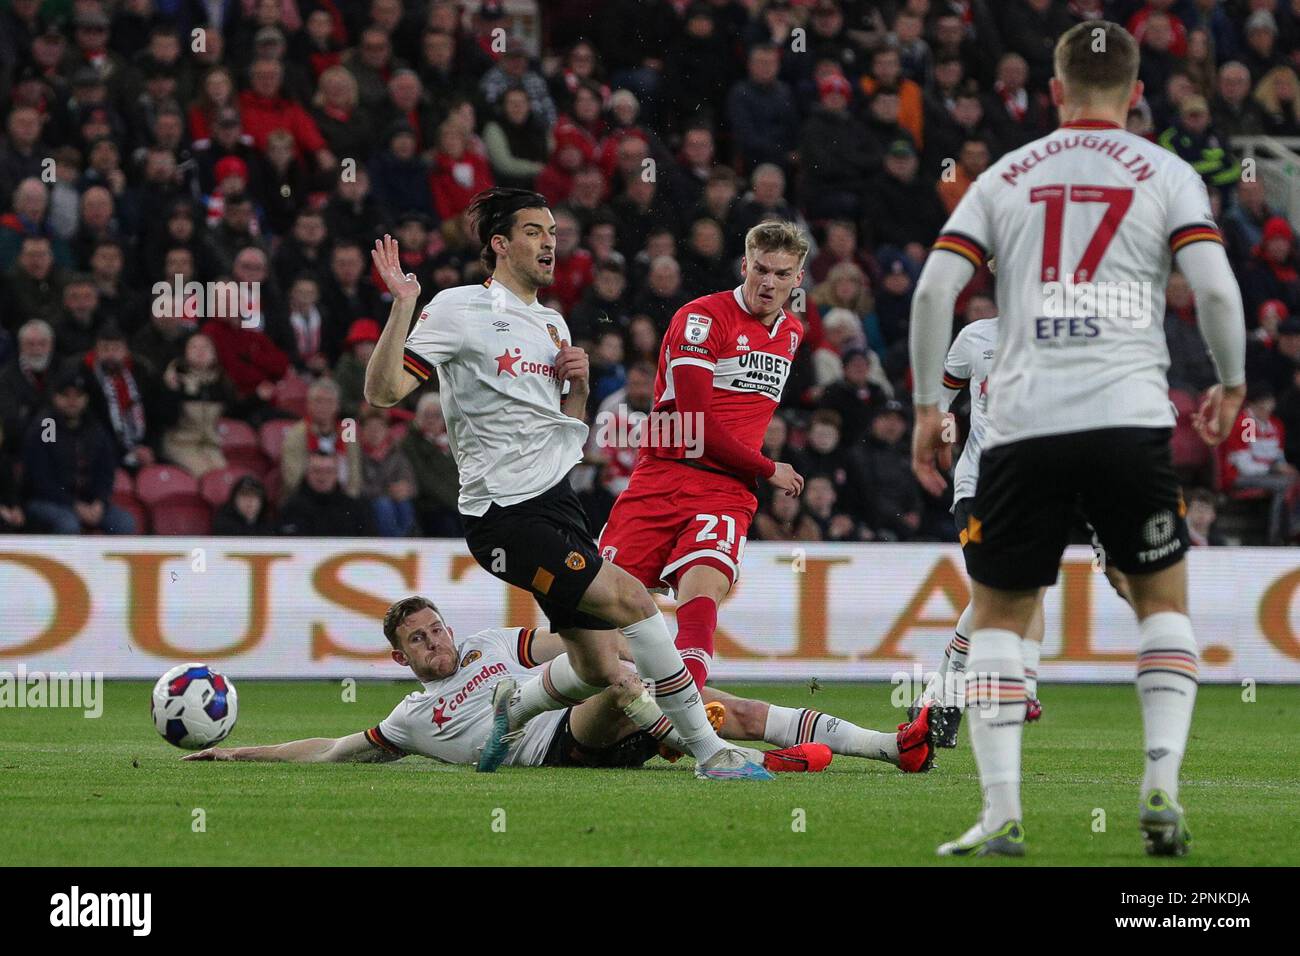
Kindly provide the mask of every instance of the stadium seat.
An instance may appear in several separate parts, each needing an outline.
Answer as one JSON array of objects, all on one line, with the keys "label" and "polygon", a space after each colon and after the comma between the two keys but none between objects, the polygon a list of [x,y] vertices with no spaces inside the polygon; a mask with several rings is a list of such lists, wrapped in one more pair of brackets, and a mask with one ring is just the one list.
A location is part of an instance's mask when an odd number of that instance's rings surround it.
[{"label": "stadium seat", "polygon": [[127,495],[134,495],[135,487],[134,481],[129,473],[122,468],[118,468],[115,473],[113,491],[114,495],[122,494]]},{"label": "stadium seat", "polygon": [[407,433],[409,426],[408,422],[403,421],[394,423],[391,427],[390,432],[393,443],[400,443]]},{"label": "stadium seat", "polygon": [[294,420],[286,419],[272,419],[262,425],[260,431],[260,446],[263,452],[273,464],[279,462],[284,439],[284,432],[295,424]]},{"label": "stadium seat", "polygon": [[277,383],[273,400],[274,407],[298,417],[304,417],[306,413],[306,404],[308,383],[302,378],[291,372]]},{"label": "stadium seat", "polygon": [[115,492],[111,498],[112,503],[132,515],[135,521],[137,534],[147,534],[150,530],[147,509],[135,495],[129,492]]},{"label": "stadium seat", "polygon": [[141,469],[136,478],[136,495],[144,504],[152,509],[156,503],[172,497],[198,494],[198,485],[196,479],[188,472],[178,466],[154,464]]},{"label": "stadium seat", "polygon": [[239,467],[263,480],[271,464],[259,448],[253,448],[238,448],[225,452],[227,467]]},{"label": "stadium seat", "polygon": [[160,535],[207,535],[211,528],[211,511],[206,501],[196,493],[182,496],[170,497],[159,501],[151,507],[150,514],[153,532]]},{"label": "stadium seat", "polygon": [[259,439],[256,430],[246,422],[237,419],[223,418],[217,424],[217,431],[220,438],[222,451],[229,457],[230,453],[237,449],[259,449]]},{"label": "stadium seat", "polygon": [[212,470],[203,475],[199,483],[201,497],[213,508],[218,508],[226,503],[234,486],[242,477],[253,474],[250,469],[234,465],[228,465],[225,467]]}]

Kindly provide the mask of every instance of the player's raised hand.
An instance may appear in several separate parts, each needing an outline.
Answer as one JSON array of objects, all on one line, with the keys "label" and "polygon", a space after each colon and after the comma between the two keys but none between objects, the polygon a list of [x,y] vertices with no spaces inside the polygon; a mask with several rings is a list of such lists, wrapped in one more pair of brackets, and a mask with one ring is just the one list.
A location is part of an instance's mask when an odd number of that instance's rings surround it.
[{"label": "player's raised hand", "polygon": [[777,461],[774,473],[767,479],[770,484],[783,491],[787,496],[798,497],[803,490],[804,479],[789,463]]},{"label": "player's raised hand", "polygon": [[390,293],[397,299],[410,300],[417,298],[420,292],[420,286],[414,274],[404,272],[400,264],[398,242],[386,233],[382,239],[376,240],[372,252],[372,261]]},{"label": "player's raised hand", "polygon": [[[912,470],[924,489],[933,496],[940,496],[948,484],[939,468],[945,471],[951,468],[952,447],[944,437],[944,417],[935,406],[917,406],[913,435],[913,447]],[[939,467],[935,467],[937,458]]]},{"label": "player's raised hand", "polygon": [[556,373],[561,382],[568,381],[580,388],[586,386],[589,380],[589,362],[587,354],[584,349],[572,345],[566,340],[562,340],[560,349],[556,359]]},{"label": "player's raised hand", "polygon": [[1227,438],[1238,416],[1245,394],[1245,386],[1241,385],[1231,389],[1226,389],[1220,384],[1216,384],[1207,391],[1200,407],[1193,416],[1193,426],[1204,442],[1211,447],[1217,445]]}]

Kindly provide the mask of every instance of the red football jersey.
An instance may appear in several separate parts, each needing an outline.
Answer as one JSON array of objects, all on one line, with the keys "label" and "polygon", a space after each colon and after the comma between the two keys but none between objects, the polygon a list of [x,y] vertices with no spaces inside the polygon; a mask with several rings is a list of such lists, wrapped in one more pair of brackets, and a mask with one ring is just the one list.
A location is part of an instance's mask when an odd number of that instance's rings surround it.
[{"label": "red football jersey", "polygon": [[[804,330],[801,321],[784,309],[769,329],[746,309],[739,288],[694,298],[675,313],[662,343],[656,378],[654,408],[656,412],[675,411],[674,369],[686,364],[703,367],[713,372],[712,411],[730,436],[755,451],[759,450],[767,427],[778,405]],[[647,453],[658,457],[681,459],[690,457],[687,442],[651,443],[646,446]],[[710,468],[727,470],[709,456],[706,435],[703,455],[693,460]]]}]

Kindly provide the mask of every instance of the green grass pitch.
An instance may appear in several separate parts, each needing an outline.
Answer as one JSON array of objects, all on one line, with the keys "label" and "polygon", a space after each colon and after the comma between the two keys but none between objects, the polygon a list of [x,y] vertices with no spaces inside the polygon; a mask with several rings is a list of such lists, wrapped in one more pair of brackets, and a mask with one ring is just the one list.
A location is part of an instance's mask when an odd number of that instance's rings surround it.
[{"label": "green grass pitch", "polygon": [[[240,763],[186,763],[151,728],[146,683],[107,683],[104,716],[90,720],[71,710],[0,710],[0,831],[4,838],[3,862],[12,865],[439,865],[508,864],[885,865],[971,862],[935,860],[934,847],[973,823],[980,800],[965,726],[958,750],[943,752],[929,775],[904,775],[884,764],[839,756],[823,775],[783,775],[767,785],[695,781],[685,760],[674,766],[656,760],[640,771],[606,771],[505,768],[491,777],[413,757],[389,765],[279,765]],[[1300,787],[1295,731],[1300,722],[1300,687],[1259,686],[1256,702],[1243,702],[1239,687],[1202,687],[1182,783],[1195,849],[1184,861],[1147,861],[1136,830],[1137,787],[1142,765],[1139,709],[1131,686],[1045,685],[1045,719],[1025,729],[1024,794],[1030,863],[1053,865],[1297,865],[1300,861],[1293,802]],[[360,683],[353,703],[345,703],[338,682],[241,682],[239,722],[228,744],[243,745],[356,732],[376,723],[414,684]],[[815,694],[801,684],[733,685],[726,689],[792,706],[811,706],[880,730],[898,723],[888,685],[824,684]],[[193,832],[194,809],[203,809],[207,832]]]}]

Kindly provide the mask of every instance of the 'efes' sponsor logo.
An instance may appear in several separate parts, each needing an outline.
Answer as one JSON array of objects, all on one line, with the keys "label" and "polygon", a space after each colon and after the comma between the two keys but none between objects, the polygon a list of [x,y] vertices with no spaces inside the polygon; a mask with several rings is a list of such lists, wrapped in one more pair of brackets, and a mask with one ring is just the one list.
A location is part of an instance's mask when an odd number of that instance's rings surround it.
[{"label": "'efes' sponsor logo", "polygon": [[506,665],[500,662],[483,666],[479,672],[469,679],[460,691],[450,697],[440,697],[435,704],[431,722],[439,729],[452,719],[453,713],[477,690],[494,677],[506,675],[507,670]]}]

